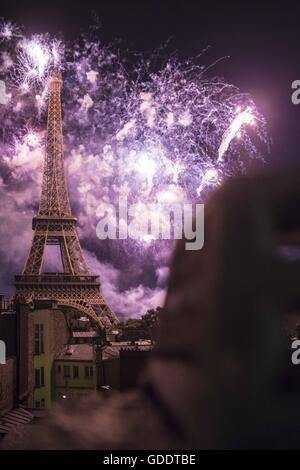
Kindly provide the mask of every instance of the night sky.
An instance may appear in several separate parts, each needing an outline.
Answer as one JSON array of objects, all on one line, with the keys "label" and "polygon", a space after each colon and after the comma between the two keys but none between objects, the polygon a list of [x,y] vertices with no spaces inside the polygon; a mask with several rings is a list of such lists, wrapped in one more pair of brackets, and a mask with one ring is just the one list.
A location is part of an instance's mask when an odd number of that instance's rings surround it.
[{"label": "night sky", "polygon": [[102,30],[101,36],[104,42],[110,42],[119,37],[136,50],[144,52],[151,51],[171,37],[171,46],[182,57],[197,55],[207,45],[212,46],[204,58],[207,64],[222,56],[230,56],[230,59],[221,62],[214,68],[214,72],[240,87],[242,91],[249,92],[268,121],[270,134],[274,143],[271,153],[274,166],[298,161],[300,105],[296,106],[291,103],[291,82],[299,77],[300,39],[299,22],[300,6],[299,2],[246,2],[186,1],[182,2],[166,1],[96,1],[86,0],[82,2],[30,2],[5,2],[0,11],[0,15],[25,25],[28,32],[43,32],[48,31],[54,34],[63,31],[65,38],[72,38],[89,25],[94,15],[101,20]]}]

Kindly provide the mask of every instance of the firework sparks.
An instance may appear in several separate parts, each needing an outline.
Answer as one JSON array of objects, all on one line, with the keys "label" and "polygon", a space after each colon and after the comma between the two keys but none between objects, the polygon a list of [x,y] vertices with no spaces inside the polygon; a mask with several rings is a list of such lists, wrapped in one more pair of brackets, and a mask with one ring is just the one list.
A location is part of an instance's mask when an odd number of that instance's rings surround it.
[{"label": "firework sparks", "polygon": [[11,93],[7,93],[6,90],[6,85],[4,81],[0,80],[0,104],[5,105],[10,102],[12,95]]},{"label": "firework sparks", "polygon": [[[268,141],[263,118],[258,112],[252,100],[237,89],[221,80],[204,76],[201,67],[190,62],[181,63],[172,58],[162,69],[153,72],[150,60],[135,64],[135,73],[131,76],[120,56],[98,42],[86,37],[80,43],[66,44],[45,34],[3,42],[4,51],[13,61],[13,73],[7,71],[4,83],[18,82],[12,96],[6,93],[7,119],[3,125],[11,128],[7,135],[11,137],[23,121],[36,115],[35,128],[45,124],[41,120],[47,99],[49,73],[54,66],[64,66],[64,107],[66,131],[65,140],[67,153],[83,147],[86,154],[100,154],[102,169],[99,179],[110,188],[106,197],[113,201],[118,195],[120,188],[127,188],[132,200],[144,197],[151,201],[163,186],[170,184],[177,185],[186,200],[194,200],[206,186],[212,186],[222,179],[223,174],[230,175],[243,170],[246,166],[245,160],[252,158],[261,158],[261,154],[246,128],[256,122],[255,137],[263,143]],[[14,36],[16,30],[11,23],[2,23],[2,35]],[[225,153],[230,154],[225,167],[222,161]],[[146,191],[141,182],[141,177],[145,178],[147,185]],[[12,108],[18,113],[12,118],[11,112]],[[134,77],[145,77],[140,81]]]},{"label": "firework sparks", "polygon": [[[163,68],[152,73],[150,60],[135,65],[135,71],[139,70],[138,76],[147,78],[141,81],[131,78],[121,58],[110,49],[87,37],[79,44],[65,44],[46,34],[24,37],[3,51],[13,59],[14,74],[8,73],[18,84],[17,94],[11,99],[18,114],[13,126],[18,127],[18,120],[26,118],[26,113],[32,112],[32,105],[38,110],[37,118],[42,117],[46,105],[48,76],[52,67],[62,64],[65,71],[64,89],[67,99],[63,102],[68,130],[65,136],[66,150],[84,145],[86,153],[92,153],[102,148],[105,170],[99,178],[106,174],[111,177],[109,188],[128,186],[131,198],[147,197],[152,199],[159,191],[161,185],[174,184],[182,188],[187,200],[193,200],[207,185],[211,186],[222,178],[222,173],[229,175],[245,169],[245,159],[262,157],[258,148],[245,128],[257,122],[255,136],[264,143],[268,142],[264,122],[249,96],[241,94],[239,90],[221,80],[204,76],[201,67],[189,62],[182,64],[172,58]],[[16,29],[9,23],[2,24],[2,35],[13,36]],[[230,158],[225,167],[221,165],[225,154],[229,152],[236,165],[231,165]],[[146,192],[141,185],[139,175],[147,180]],[[110,161],[104,151],[107,145],[110,149]],[[218,173],[218,178],[211,177],[212,168]],[[118,192],[109,191],[112,201]],[[7,122],[12,124],[11,115]]]},{"label": "firework sparks", "polygon": [[240,111],[240,109],[238,106],[236,117],[232,121],[230,125],[223,135],[221,144],[218,151],[218,160],[221,160],[228,149],[231,142],[235,137],[242,137],[240,132],[243,125],[248,124],[254,125],[255,121],[255,117],[250,107],[247,107],[244,111]]},{"label": "firework sparks", "polygon": [[6,22],[2,20],[0,23],[0,42],[3,41],[9,41],[17,37],[21,37],[21,32],[19,27],[13,23],[9,21]]},{"label": "firework sparks", "polygon": [[201,183],[197,190],[196,189],[198,196],[200,196],[203,190],[207,185],[212,186],[210,185],[215,185],[219,182],[220,178],[220,176],[218,172],[215,168],[208,168],[210,169],[206,170],[202,177]]},{"label": "firework sparks", "polygon": [[28,145],[29,147],[34,148],[38,147],[40,144],[40,139],[39,135],[32,130],[28,130],[25,135],[23,139],[24,143]]},{"label": "firework sparks", "polygon": [[62,46],[60,42],[55,39],[50,41],[47,35],[34,35],[29,38],[24,37],[17,43],[17,54],[14,69],[14,77],[16,82],[19,83],[20,88],[28,87],[40,83],[45,89],[47,82],[49,72],[53,66],[59,66],[61,60]]},{"label": "firework sparks", "polygon": [[156,171],[157,166],[154,160],[149,157],[146,153],[142,153],[142,154],[138,156],[136,166],[137,171],[141,174],[146,176],[149,190],[151,189],[152,185],[153,177]]}]

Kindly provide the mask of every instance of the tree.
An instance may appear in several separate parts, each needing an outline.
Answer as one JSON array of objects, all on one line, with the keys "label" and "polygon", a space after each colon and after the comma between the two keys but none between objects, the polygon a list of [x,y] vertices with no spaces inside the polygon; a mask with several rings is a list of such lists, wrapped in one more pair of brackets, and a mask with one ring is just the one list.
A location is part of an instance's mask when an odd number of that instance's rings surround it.
[{"label": "tree", "polygon": [[151,340],[155,339],[162,309],[161,307],[157,307],[156,309],[149,309],[141,318],[143,326],[148,332],[149,336]]}]

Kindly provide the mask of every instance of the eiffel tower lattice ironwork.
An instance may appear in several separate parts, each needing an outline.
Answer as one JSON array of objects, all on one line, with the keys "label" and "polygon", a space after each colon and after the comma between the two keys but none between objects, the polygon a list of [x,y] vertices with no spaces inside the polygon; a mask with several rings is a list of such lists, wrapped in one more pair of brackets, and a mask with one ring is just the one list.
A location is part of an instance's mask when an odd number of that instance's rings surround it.
[{"label": "eiffel tower lattice ironwork", "polygon": [[[61,103],[61,97],[62,77],[60,71],[54,71],[50,77],[46,145],[41,196],[38,214],[33,219],[32,226],[34,233],[31,246],[22,275],[15,276],[16,299],[21,298],[31,305],[34,300],[44,299],[55,301],[59,307],[67,307],[76,309],[85,314],[98,323],[104,329],[116,323],[117,318],[105,301],[100,292],[100,284],[97,277],[90,273],[81,248],[76,229],[76,218],[72,216],[64,170],[64,160]],[[64,273],[43,273],[43,261],[46,245],[59,245]]]}]

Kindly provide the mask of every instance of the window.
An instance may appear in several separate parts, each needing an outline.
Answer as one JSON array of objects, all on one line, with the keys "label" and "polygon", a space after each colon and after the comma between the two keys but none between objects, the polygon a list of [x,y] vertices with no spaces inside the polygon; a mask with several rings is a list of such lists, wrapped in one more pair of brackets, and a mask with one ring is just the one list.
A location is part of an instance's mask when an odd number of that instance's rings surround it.
[{"label": "window", "polygon": [[38,401],[35,401],[35,408],[45,408],[45,400],[44,398],[40,398],[42,399]]},{"label": "window", "polygon": [[79,368],[78,366],[74,366],[73,369],[73,376],[74,380],[75,378],[79,378]]},{"label": "window", "polygon": [[93,377],[93,366],[85,366],[85,376],[86,378]]},{"label": "window", "polygon": [[35,385],[36,389],[38,387],[40,387],[40,371],[39,369],[35,369]]},{"label": "window", "polygon": [[38,369],[35,369],[35,387],[38,388],[44,386],[44,367],[42,367]]},{"label": "window", "polygon": [[58,365],[57,368],[58,375],[59,374],[61,373],[61,365]]},{"label": "window", "polygon": [[35,353],[36,355],[44,353],[44,325],[42,324],[35,324],[35,330],[34,343],[34,347]]},{"label": "window", "polygon": [[63,371],[64,378],[70,378],[70,366],[64,366]]}]

